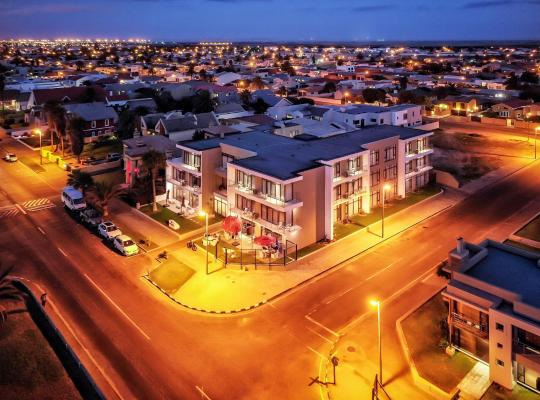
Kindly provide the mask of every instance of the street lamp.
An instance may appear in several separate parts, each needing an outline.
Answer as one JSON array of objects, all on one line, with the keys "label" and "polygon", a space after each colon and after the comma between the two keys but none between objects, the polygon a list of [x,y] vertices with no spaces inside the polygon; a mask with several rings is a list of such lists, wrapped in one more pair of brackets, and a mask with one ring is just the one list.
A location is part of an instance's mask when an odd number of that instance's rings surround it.
[{"label": "street lamp", "polygon": [[535,131],[534,148],[534,158],[536,161],[537,157],[537,137],[538,133],[540,130],[540,126],[536,126],[538,127],[535,127]]},{"label": "street lamp", "polygon": [[209,257],[208,252],[209,254],[208,247],[209,242],[208,231],[208,213],[203,210],[199,211],[199,216],[205,218],[205,238],[206,258],[206,272],[207,276],[209,273],[208,269],[209,265]]},{"label": "street lamp", "polygon": [[373,307],[376,307],[377,311],[378,331],[378,340],[379,360],[379,383],[382,387],[383,386],[382,363],[382,354],[381,331],[381,305],[379,300],[370,300],[369,304]]},{"label": "street lamp", "polygon": [[385,184],[383,185],[382,202],[382,218],[381,222],[382,226],[382,238],[384,238],[384,220],[385,216],[384,212],[385,208],[385,202],[386,192],[390,190],[391,189],[391,185],[389,184]]},{"label": "street lamp", "polygon": [[39,129],[35,129],[34,132],[39,135],[40,151],[40,165],[42,165],[43,164],[42,159],[42,131]]}]

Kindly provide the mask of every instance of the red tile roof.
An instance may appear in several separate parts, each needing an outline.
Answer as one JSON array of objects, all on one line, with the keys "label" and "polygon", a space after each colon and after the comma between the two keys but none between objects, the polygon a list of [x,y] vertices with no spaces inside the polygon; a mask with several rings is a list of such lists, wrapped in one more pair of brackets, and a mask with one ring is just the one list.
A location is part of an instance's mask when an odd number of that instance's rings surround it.
[{"label": "red tile roof", "polygon": [[[84,86],[79,87],[60,88],[46,89],[36,89],[33,91],[36,105],[42,105],[47,102],[54,101],[72,103],[76,103],[80,97],[84,94],[88,87]],[[96,93],[96,97],[95,101],[105,101],[105,93],[104,89],[98,86],[92,86]]]}]

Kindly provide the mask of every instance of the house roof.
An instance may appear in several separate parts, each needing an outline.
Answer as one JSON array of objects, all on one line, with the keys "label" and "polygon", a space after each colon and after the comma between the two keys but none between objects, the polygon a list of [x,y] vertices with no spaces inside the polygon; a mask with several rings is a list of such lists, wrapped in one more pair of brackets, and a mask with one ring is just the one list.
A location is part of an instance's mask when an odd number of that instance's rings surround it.
[{"label": "house roof", "polygon": [[163,153],[169,152],[180,157],[181,151],[176,146],[174,142],[166,137],[161,135],[150,135],[124,140],[123,139],[124,153],[131,157],[137,157],[141,156],[150,150],[154,150]]},{"label": "house roof", "polygon": [[177,118],[172,118],[168,119],[164,118],[161,118],[160,121],[163,125],[168,133],[177,132],[195,129],[202,129],[207,128],[210,126],[214,126],[219,125],[219,121],[218,121],[213,113],[201,113],[199,114],[191,114],[187,115]]},{"label": "house roof", "polygon": [[107,119],[111,119],[114,121],[118,121],[118,116],[115,110],[111,107],[102,102],[95,102],[93,103],[84,103],[66,104],[64,107],[68,114],[73,114],[81,118],[86,121],[90,121]]},{"label": "house roof", "polygon": [[245,112],[246,110],[240,104],[236,103],[228,103],[226,104],[220,104],[216,107],[215,112],[219,114],[224,113],[232,113]]},{"label": "house roof", "polygon": [[50,101],[54,101],[68,103],[75,103],[86,92],[87,88],[92,87],[95,91],[95,96],[97,101],[105,101],[105,93],[104,89],[98,86],[80,87],[57,88],[47,89],[37,89],[33,90],[34,97],[36,105],[42,105]]}]

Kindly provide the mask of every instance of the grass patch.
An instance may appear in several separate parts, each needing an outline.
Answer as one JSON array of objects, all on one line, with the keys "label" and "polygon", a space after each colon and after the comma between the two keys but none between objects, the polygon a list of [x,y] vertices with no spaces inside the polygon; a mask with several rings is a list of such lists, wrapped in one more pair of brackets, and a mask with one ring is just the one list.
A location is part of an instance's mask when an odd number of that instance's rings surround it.
[{"label": "grass patch", "polygon": [[28,399],[80,399],[81,397],[48,343],[27,313],[11,314],[8,320],[0,329],[0,352],[1,356],[0,369],[0,398],[4,400],[13,399],[23,400]]},{"label": "grass patch", "polygon": [[448,311],[440,293],[424,304],[402,322],[402,327],[411,355],[415,362],[419,374],[432,383],[449,393],[476,364],[476,360],[458,351],[451,357],[445,353],[446,340],[442,338],[439,321],[446,319]]},{"label": "grass patch", "polygon": [[117,139],[108,139],[103,141],[86,144],[81,155],[81,158],[93,157],[97,159],[105,159],[108,153],[123,153],[123,146],[121,141]]},{"label": "grass patch", "polygon": [[[167,226],[170,219],[174,220],[180,225],[180,229],[176,231],[180,234],[187,233],[203,227],[205,226],[205,222],[203,218],[198,217],[190,218],[186,218],[175,213],[169,209],[158,204],[158,211],[153,213],[152,204],[141,206],[140,211],[148,215],[157,221]],[[223,216],[217,215],[216,216],[209,218],[209,225],[211,225],[222,220]]]},{"label": "grass patch", "polygon": [[[370,214],[364,215],[356,215],[351,217],[351,223],[346,224],[340,223],[334,223],[334,237],[336,240],[347,236],[367,226],[379,221],[381,218],[381,208],[376,208]],[[405,198],[392,200],[385,205],[385,218],[432,196],[439,193],[440,189],[435,185],[430,185],[416,192],[408,194]]]},{"label": "grass patch", "polygon": [[[40,141],[39,136],[33,135],[27,138],[23,138],[19,139],[19,140],[32,147],[36,149],[39,149],[40,145]],[[50,146],[50,135],[43,135],[42,138],[42,148],[46,148]],[[57,144],[59,141],[57,137],[53,135],[53,144]]]},{"label": "grass patch", "polygon": [[526,225],[516,233],[516,235],[522,237],[540,242],[540,216],[538,216]]},{"label": "grass patch", "polygon": [[162,289],[168,293],[171,294],[175,293],[180,287],[188,281],[195,272],[195,271],[178,260],[173,257],[169,257],[169,259],[149,273],[149,278]]},{"label": "grass patch", "polygon": [[540,395],[518,384],[516,384],[512,391],[501,387],[496,387],[496,385],[492,384],[485,393],[482,397],[482,400],[540,400]]}]

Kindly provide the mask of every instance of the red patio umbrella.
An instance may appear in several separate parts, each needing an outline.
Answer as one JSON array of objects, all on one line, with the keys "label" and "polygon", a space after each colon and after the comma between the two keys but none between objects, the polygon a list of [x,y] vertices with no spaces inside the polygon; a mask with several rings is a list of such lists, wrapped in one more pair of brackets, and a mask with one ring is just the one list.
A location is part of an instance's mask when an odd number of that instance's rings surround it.
[{"label": "red patio umbrella", "polygon": [[242,228],[242,224],[241,220],[237,217],[233,216],[227,216],[223,221],[222,226],[225,232],[235,235],[239,233],[240,232]]},{"label": "red patio umbrella", "polygon": [[276,243],[276,238],[270,235],[263,235],[258,237],[257,236],[254,240],[254,243],[264,247],[268,247]]}]

